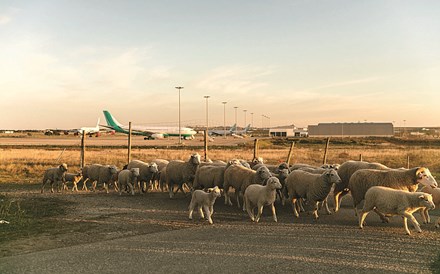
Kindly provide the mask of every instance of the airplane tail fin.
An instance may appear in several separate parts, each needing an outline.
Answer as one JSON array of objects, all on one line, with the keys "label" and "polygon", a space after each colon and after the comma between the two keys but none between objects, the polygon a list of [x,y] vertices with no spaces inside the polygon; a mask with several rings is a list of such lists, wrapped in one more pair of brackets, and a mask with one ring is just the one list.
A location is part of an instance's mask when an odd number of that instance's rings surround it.
[{"label": "airplane tail fin", "polygon": [[100,117],[99,116],[97,122],[96,127],[99,128],[100,121]]},{"label": "airplane tail fin", "polygon": [[230,129],[229,132],[235,132],[237,128],[235,123]]},{"label": "airplane tail fin", "polygon": [[247,133],[250,129],[251,124],[248,124],[244,130],[244,133]]},{"label": "airplane tail fin", "polygon": [[113,128],[116,129],[120,129],[122,126],[123,125],[119,123],[108,111],[104,110],[103,112],[108,126]]}]

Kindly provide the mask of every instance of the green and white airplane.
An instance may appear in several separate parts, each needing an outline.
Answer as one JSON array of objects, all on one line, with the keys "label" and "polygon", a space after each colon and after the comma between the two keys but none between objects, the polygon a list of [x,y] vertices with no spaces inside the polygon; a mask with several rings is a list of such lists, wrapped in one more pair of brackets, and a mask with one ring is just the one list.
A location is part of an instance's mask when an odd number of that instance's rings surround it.
[{"label": "green and white airplane", "polygon": [[[161,139],[166,137],[175,136],[179,137],[179,127],[160,127],[142,126],[132,125],[132,134],[146,136],[144,139]],[[107,127],[114,130],[117,132],[128,134],[129,132],[129,125],[123,125],[116,120],[110,113],[109,111],[105,110],[103,112],[107,123]],[[198,132],[190,128],[184,127],[180,127],[180,136],[185,139],[194,139],[194,135]]]}]

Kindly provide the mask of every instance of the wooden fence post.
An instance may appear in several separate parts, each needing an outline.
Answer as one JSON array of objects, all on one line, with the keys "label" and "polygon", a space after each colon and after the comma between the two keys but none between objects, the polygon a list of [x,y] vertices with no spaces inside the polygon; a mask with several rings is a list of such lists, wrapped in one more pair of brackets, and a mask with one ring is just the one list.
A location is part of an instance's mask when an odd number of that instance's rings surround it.
[{"label": "wooden fence post", "polygon": [[410,157],[408,153],[407,158],[407,169],[410,169]]},{"label": "wooden fence post", "polygon": [[289,166],[290,164],[291,157],[293,153],[293,150],[295,143],[293,140],[288,154],[288,156],[286,162]]},{"label": "wooden fence post", "polygon": [[329,148],[330,137],[328,137],[326,143],[324,154],[323,160],[323,164],[326,164],[327,162],[328,146]]},{"label": "wooden fence post", "polygon": [[254,146],[253,159],[256,159],[258,156],[258,139],[255,139],[254,142]]},{"label": "wooden fence post", "polygon": [[132,124],[133,123],[129,122],[129,126],[128,143],[128,149],[127,164],[130,163],[131,159],[131,145],[132,129]]},{"label": "wooden fence post", "polygon": [[363,161],[363,155],[361,154],[359,154],[359,161]]},{"label": "wooden fence post", "polygon": [[83,132],[83,133],[81,137],[81,155],[80,164],[81,170],[85,165],[85,150],[86,146],[85,145],[85,141],[86,135],[84,131]]}]

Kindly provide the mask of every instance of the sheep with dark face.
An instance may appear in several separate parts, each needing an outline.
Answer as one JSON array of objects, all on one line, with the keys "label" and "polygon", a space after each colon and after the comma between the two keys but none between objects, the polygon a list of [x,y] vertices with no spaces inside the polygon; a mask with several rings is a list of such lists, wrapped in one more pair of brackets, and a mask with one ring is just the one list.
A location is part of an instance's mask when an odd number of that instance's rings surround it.
[{"label": "sheep with dark face", "polygon": [[[200,155],[197,153],[192,155],[187,162],[179,160],[170,161],[166,168],[166,180],[169,190],[169,197],[173,198],[176,193],[180,190],[184,193],[183,186],[184,182],[190,184],[191,186],[194,179],[196,171],[201,162],[200,159]],[[178,188],[174,194],[174,185],[178,185]]]},{"label": "sheep with dark face", "polygon": [[365,195],[365,204],[359,216],[359,228],[363,228],[365,219],[367,215],[371,210],[376,209],[383,213],[393,215],[399,215],[403,217],[406,234],[411,235],[407,225],[407,219],[410,219],[417,232],[421,232],[420,226],[419,224],[412,214],[416,211],[423,208],[434,209],[435,206],[432,200],[432,195],[422,192],[410,192],[402,190],[393,189],[388,187],[378,186],[374,186],[369,188]]},{"label": "sheep with dark face", "polygon": [[53,186],[55,183],[57,186],[58,191],[63,186],[65,182],[65,174],[67,171],[67,164],[63,163],[57,167],[47,169],[44,174],[42,184],[41,193],[43,193],[45,184],[49,183],[51,188],[51,192],[54,193]]},{"label": "sheep with dark face", "polygon": [[[138,168],[140,174],[138,178],[139,188],[139,192],[143,192],[147,191],[153,178],[158,172],[158,166],[155,162],[148,163],[138,160],[133,160],[128,164],[127,169]],[[146,186],[143,185],[145,184]]]},{"label": "sheep with dark face", "polygon": [[[225,170],[224,177],[224,186],[225,204],[232,205],[229,195],[228,191],[231,186],[235,189],[235,194],[238,208],[240,208],[239,195],[244,193],[247,187],[252,184],[258,184],[262,185],[264,182],[266,180],[272,176],[269,170],[264,166],[261,167],[256,171],[237,165],[231,165]],[[242,210],[245,210],[244,206]]]},{"label": "sheep with dark face", "polygon": [[334,183],[339,184],[341,180],[335,170],[330,169],[321,174],[314,174],[299,170],[295,170],[290,173],[286,181],[286,186],[290,201],[292,201],[293,212],[295,217],[299,217],[297,200],[301,198],[307,200],[307,202],[313,206],[313,214],[315,219],[319,218],[317,211],[318,211],[318,203],[325,201]]},{"label": "sheep with dark face", "polygon": [[[274,222],[277,222],[277,218],[274,203],[276,199],[276,191],[282,187],[280,181],[275,177],[270,177],[264,186],[256,184],[249,185],[245,191],[244,196],[244,203],[247,211],[252,221],[258,222],[262,214],[264,205],[268,205],[271,206],[272,213]],[[254,210],[255,206],[258,210],[256,217],[254,214]]]}]

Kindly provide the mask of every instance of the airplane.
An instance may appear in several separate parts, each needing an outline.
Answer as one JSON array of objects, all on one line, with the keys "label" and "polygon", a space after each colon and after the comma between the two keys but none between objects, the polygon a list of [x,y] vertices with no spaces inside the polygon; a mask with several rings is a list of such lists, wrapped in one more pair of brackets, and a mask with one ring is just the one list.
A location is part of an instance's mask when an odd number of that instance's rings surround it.
[{"label": "airplane", "polygon": [[96,134],[97,137],[98,136],[100,131],[99,122],[100,124],[100,119],[99,117],[97,123],[95,127],[82,127],[79,129],[75,130],[75,134],[80,134],[78,135],[87,134],[89,135]]},{"label": "airplane", "polygon": [[249,124],[242,130],[235,130],[237,131],[233,132],[233,136],[235,137],[239,136],[243,136],[247,135],[247,134],[250,130],[251,124]]},{"label": "airplane", "polygon": [[214,136],[224,136],[225,134],[230,136],[231,135],[236,131],[236,124],[234,124],[230,129],[225,131],[226,130],[209,130],[208,133],[209,135]]},{"label": "airplane", "polygon": [[[179,136],[179,127],[156,127],[146,126],[132,125],[132,134],[146,136],[144,139],[161,139],[166,137],[175,136]],[[123,125],[116,120],[109,111],[105,110],[103,112],[108,126],[103,126],[114,130],[117,132],[128,134],[129,132],[129,125]],[[181,127],[180,132],[180,136],[184,139],[194,139],[194,136],[197,132],[190,128],[185,127]]]}]

